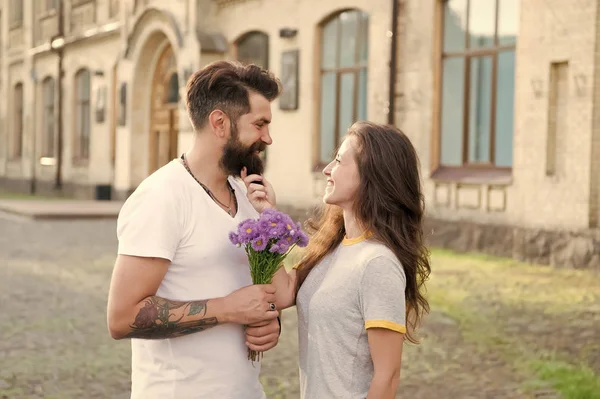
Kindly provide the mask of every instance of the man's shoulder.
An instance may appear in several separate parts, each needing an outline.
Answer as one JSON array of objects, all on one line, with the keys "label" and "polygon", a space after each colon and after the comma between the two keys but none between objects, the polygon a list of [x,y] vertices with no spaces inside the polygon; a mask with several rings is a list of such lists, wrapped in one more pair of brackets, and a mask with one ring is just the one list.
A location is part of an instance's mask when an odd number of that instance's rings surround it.
[{"label": "man's shoulder", "polygon": [[155,202],[159,203],[172,204],[181,200],[184,196],[182,195],[185,189],[185,180],[181,177],[186,175],[183,175],[180,169],[181,165],[177,165],[177,160],[173,160],[152,173],[141,182],[126,200],[123,208],[126,209],[142,202]]}]

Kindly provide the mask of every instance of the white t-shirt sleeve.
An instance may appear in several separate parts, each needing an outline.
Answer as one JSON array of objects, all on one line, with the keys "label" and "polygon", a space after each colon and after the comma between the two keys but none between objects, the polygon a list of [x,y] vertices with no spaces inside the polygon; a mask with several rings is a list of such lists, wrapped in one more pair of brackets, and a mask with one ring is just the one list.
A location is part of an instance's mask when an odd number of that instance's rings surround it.
[{"label": "white t-shirt sleeve", "polygon": [[127,200],[120,211],[117,224],[118,254],[143,257],[157,257],[172,261],[182,236],[181,205],[176,200],[176,194],[161,187],[139,187]]},{"label": "white t-shirt sleeve", "polygon": [[406,279],[404,271],[401,265],[398,261],[385,256],[380,256],[373,259],[366,265],[359,291],[359,298],[366,329],[373,328],[385,328],[406,334],[406,314],[405,297]]}]

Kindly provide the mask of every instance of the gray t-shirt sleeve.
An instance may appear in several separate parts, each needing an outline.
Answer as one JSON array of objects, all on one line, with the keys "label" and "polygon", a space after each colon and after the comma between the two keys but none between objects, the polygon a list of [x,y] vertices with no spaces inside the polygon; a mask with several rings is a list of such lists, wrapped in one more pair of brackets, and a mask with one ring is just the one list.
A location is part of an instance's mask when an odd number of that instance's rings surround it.
[{"label": "gray t-shirt sleeve", "polygon": [[405,299],[406,277],[402,266],[398,260],[383,256],[379,256],[367,262],[359,289],[359,298],[366,329],[373,328],[384,328],[406,334],[406,314]]}]

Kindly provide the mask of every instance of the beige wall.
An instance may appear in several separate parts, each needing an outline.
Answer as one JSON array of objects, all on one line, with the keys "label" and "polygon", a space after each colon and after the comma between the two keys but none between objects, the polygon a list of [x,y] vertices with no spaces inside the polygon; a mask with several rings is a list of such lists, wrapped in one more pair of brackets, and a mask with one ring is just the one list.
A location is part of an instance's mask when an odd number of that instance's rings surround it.
[{"label": "beige wall", "polygon": [[[65,83],[63,121],[65,142],[64,177],[66,181],[82,184],[112,184],[118,190],[126,191],[134,188],[147,175],[147,133],[150,116],[147,92],[159,46],[169,43],[175,51],[178,71],[194,70],[221,58],[234,58],[234,41],[245,33],[254,30],[264,31],[269,37],[269,67],[276,75],[280,74],[282,52],[289,49],[300,49],[299,82],[299,108],[294,111],[281,111],[277,99],[273,104],[272,134],[274,142],[269,151],[267,175],[275,187],[281,204],[305,207],[318,202],[324,187],[320,172],[313,171],[313,143],[318,139],[315,124],[318,95],[315,91],[318,57],[315,51],[319,22],[341,9],[358,8],[369,14],[368,120],[386,123],[389,79],[391,0],[337,0],[315,1],[281,0],[191,0],[176,2],[151,1],[151,6],[167,7],[182,38],[183,46],[178,45],[176,32],[164,13],[143,14],[143,10],[133,11],[131,2],[116,21],[124,25],[114,33],[68,45],[65,52]],[[432,136],[436,117],[436,47],[440,33],[436,25],[439,0],[407,0],[400,2],[395,122],[411,139],[419,152],[429,215],[445,220],[462,220],[529,227],[580,229],[590,225],[592,212],[597,214],[600,189],[600,130],[593,114],[598,12],[596,1],[580,1],[576,7],[561,0],[521,0],[516,73],[512,177],[507,180],[433,180]],[[56,56],[48,52],[35,55],[23,51],[32,47],[31,22],[26,18],[21,39],[8,32],[8,11],[2,8],[1,95],[10,99],[13,84],[20,79],[25,83],[25,156],[18,162],[7,162],[5,145],[11,121],[10,103],[0,102],[0,119],[2,126],[0,157],[0,177],[19,179],[31,176],[31,134],[41,135],[41,82],[47,76],[57,76]],[[91,156],[87,167],[72,166],[72,130],[73,76],[80,67],[90,67],[92,87]],[[556,174],[547,177],[549,113],[553,83],[550,77],[551,63],[567,61],[566,78],[561,84],[556,135]],[[111,120],[115,114],[112,101],[113,66],[117,63],[117,89],[122,82],[127,82],[127,124],[116,128],[116,163],[113,169],[110,157]],[[222,34],[230,45],[227,54],[202,52],[196,30]],[[179,152],[186,151],[193,138],[182,101],[180,108]],[[105,122],[97,123],[95,117],[96,89],[107,87]],[[97,26],[108,23],[108,1],[98,1]],[[37,166],[38,179],[51,181],[54,177],[53,166]],[[279,38],[279,30],[285,27],[298,29],[295,38]],[[25,13],[31,13],[31,0],[26,0]],[[32,68],[37,76],[37,84],[29,77]],[[182,78],[180,82],[183,98],[185,83]],[[128,44],[133,48],[124,56]],[[594,131],[596,147],[592,149]]]},{"label": "beige wall", "polygon": [[[576,229],[588,227],[589,222],[591,138],[596,29],[596,2],[587,1],[576,7],[564,1],[521,0],[519,31],[516,52],[516,77],[512,180],[506,182],[461,180],[435,182],[430,178],[432,161],[431,140],[434,120],[436,36],[440,33],[433,23],[436,19],[436,0],[405,2],[401,23],[398,82],[397,124],[409,135],[418,149],[422,162],[429,214],[438,218],[545,228]],[[550,63],[568,61],[565,95],[559,101],[562,109],[557,123],[556,172],[554,176],[546,176],[549,101],[550,97]]]},{"label": "beige wall", "polygon": [[[279,76],[281,64],[281,52],[290,49],[299,49],[299,108],[294,111],[281,111],[277,100],[272,104],[273,119],[270,130],[274,141],[269,150],[266,176],[276,188],[279,202],[301,207],[311,206],[324,191],[323,177],[319,172],[313,173],[313,142],[317,136],[314,130],[316,96],[314,85],[318,76],[314,66],[318,59],[314,51],[318,24],[332,14],[347,8],[357,8],[369,14],[369,60],[368,83],[368,119],[379,122],[385,122],[387,117],[386,110],[388,94],[390,47],[390,40],[387,33],[391,25],[391,0],[345,0],[315,1],[279,0],[276,7],[272,1],[249,1],[233,2],[217,10],[216,14],[221,30],[231,43],[248,31],[257,30],[267,33],[269,37],[269,69]],[[279,37],[279,29],[286,27],[298,29],[296,37],[289,39]]]},{"label": "beige wall", "polygon": [[[514,188],[515,192],[514,219],[530,225],[575,228],[587,227],[589,220],[590,184],[590,168],[595,50],[597,15],[597,1],[578,1],[578,6],[557,0],[548,1],[530,0],[522,5],[521,34],[523,38],[518,44],[517,95],[516,100],[515,171]],[[545,175],[547,153],[548,111],[550,80],[550,63],[559,61],[568,61],[563,120],[558,122],[562,129],[557,131],[556,174],[550,177]],[[532,89],[533,80],[541,80],[541,94],[536,96]]]},{"label": "beige wall", "polygon": [[[118,21],[108,21],[108,1],[96,1],[95,13],[86,12],[81,29],[69,32],[69,7],[66,8],[65,28],[67,32],[63,63],[64,74],[63,87],[63,134],[64,140],[63,163],[63,182],[84,185],[111,184],[113,179],[110,158],[110,116],[112,111],[109,99],[111,95],[112,68],[116,61],[120,48]],[[30,179],[35,171],[36,180],[50,184],[55,180],[55,166],[42,165],[38,161],[42,151],[43,119],[42,81],[47,77],[53,77],[58,83],[58,56],[50,50],[50,37],[42,37],[34,43],[34,26],[41,24],[34,12],[32,0],[23,1],[24,9],[23,28],[9,31],[7,4],[3,4],[1,30],[3,51],[2,68],[2,98],[12,98],[14,83],[22,81],[24,85],[23,152],[21,159],[17,161],[7,160],[5,144],[7,136],[11,135],[13,119],[10,101],[3,102],[1,109],[2,118],[6,123],[3,130],[3,145],[0,154],[0,171],[5,178],[17,180]],[[90,136],[90,159],[85,165],[74,165],[72,161],[72,145],[74,130],[74,75],[81,68],[88,68],[90,72],[91,87],[90,100],[91,117]],[[98,89],[107,89],[105,122],[96,122],[95,113]],[[44,20],[42,32],[54,32],[57,21],[56,17]],[[59,108],[55,103],[55,119]],[[95,16],[95,21],[90,18]]]}]

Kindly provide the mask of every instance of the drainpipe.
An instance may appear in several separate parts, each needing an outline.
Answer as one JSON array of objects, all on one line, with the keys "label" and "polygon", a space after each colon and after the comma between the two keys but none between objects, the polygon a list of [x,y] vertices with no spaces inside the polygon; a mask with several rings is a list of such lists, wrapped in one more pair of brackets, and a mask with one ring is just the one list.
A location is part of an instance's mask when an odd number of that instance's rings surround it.
[{"label": "drainpipe", "polygon": [[397,40],[399,12],[399,0],[392,0],[392,12],[391,31],[392,35],[391,40],[391,58],[389,72],[390,70],[389,83],[389,108],[387,124],[395,125],[395,103],[396,91],[397,69],[397,46],[398,40]]},{"label": "drainpipe", "polygon": [[[56,125],[57,133],[57,156],[56,169],[55,184],[54,186],[55,190],[62,190],[63,185],[62,178],[63,152],[63,122],[62,118],[63,114],[62,109],[63,111],[63,78],[64,34],[64,19],[63,0],[58,0],[58,32],[51,40],[51,47],[58,57],[58,73],[56,89],[57,89],[57,121]],[[61,40],[62,42],[54,48],[54,41]]]}]

